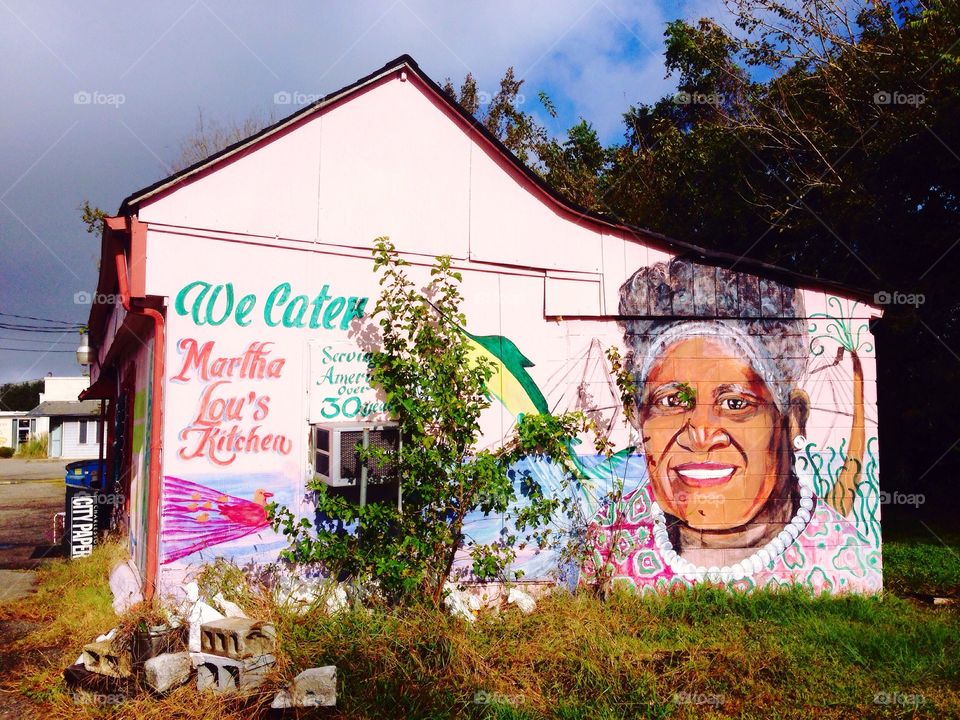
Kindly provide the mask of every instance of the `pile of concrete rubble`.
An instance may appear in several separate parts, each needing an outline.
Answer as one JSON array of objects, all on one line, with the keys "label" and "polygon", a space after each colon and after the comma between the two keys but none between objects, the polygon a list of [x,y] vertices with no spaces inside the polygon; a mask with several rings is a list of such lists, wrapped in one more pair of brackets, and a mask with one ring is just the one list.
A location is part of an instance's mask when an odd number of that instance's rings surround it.
[{"label": "pile of concrete rubble", "polygon": [[[118,642],[116,629],[85,645],[78,661],[63,672],[77,702],[99,703],[104,698],[130,698],[141,686],[160,696],[192,680],[200,691],[225,694],[255,690],[263,685],[275,666],[276,631],[272,623],[248,618],[238,606],[219,595],[204,601],[195,582],[184,587],[186,597],[177,609],[169,626],[142,633],[138,642]],[[337,669],[333,665],[305,669],[275,695],[271,707],[275,709],[336,706]],[[115,598],[114,607],[120,614],[140,599],[136,593],[125,591],[124,570],[120,569],[111,580]]]}]

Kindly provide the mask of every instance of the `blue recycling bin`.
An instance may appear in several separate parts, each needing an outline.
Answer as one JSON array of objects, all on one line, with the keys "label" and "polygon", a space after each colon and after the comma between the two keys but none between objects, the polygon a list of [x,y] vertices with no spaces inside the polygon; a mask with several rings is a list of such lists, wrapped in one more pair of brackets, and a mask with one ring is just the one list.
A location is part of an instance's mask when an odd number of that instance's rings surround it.
[{"label": "blue recycling bin", "polygon": [[99,534],[109,528],[112,512],[112,505],[104,491],[105,464],[97,460],[86,460],[70,463],[66,466],[65,485],[65,514],[64,537],[65,553],[69,559],[88,556],[96,545]]},{"label": "blue recycling bin", "polygon": [[100,489],[104,489],[103,483],[105,464],[98,460],[82,460],[67,464],[66,469],[65,484],[74,486]]}]

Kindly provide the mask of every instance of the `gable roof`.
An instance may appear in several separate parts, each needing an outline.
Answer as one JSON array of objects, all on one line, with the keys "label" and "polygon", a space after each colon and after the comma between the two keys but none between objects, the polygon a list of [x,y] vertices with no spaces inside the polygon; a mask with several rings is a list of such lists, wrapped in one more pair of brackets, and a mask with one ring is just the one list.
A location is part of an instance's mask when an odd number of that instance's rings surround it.
[{"label": "gable roof", "polygon": [[577,216],[622,232],[635,241],[658,246],[672,254],[700,263],[728,268],[738,267],[747,272],[788,284],[839,294],[873,305],[873,292],[840,282],[802,274],[783,267],[735,254],[702,247],[624,222],[612,215],[587,209],[563,197],[517,157],[475,117],[468,112],[423,71],[411,56],[404,54],[351,84],[333,92],[254,134],[188,167],[133,193],[122,201],[117,215],[131,215],[137,213],[140,204],[193,179],[254,145],[343,100],[387,76],[400,71],[410,71],[478,135],[497,150],[504,159],[538,188],[553,203]]}]

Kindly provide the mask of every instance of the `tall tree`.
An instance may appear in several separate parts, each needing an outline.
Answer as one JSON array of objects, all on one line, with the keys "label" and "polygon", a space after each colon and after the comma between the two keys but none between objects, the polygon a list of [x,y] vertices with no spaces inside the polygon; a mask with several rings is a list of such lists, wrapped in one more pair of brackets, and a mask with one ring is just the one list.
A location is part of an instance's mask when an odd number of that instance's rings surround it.
[{"label": "tall tree", "polygon": [[199,108],[197,121],[194,130],[180,141],[179,153],[167,169],[171,173],[178,172],[236,143],[246,139],[277,121],[273,111],[265,115],[259,112],[254,112],[241,121],[222,121],[205,117],[202,109]]},{"label": "tall tree", "polygon": [[[530,128],[530,116],[516,120],[506,106],[484,119],[491,130],[570,201],[693,243],[778,264],[809,274],[883,292],[915,296],[916,305],[891,304],[878,328],[881,445],[884,449],[884,485],[928,493],[957,492],[939,479],[960,472],[960,442],[941,412],[918,400],[934,388],[941,409],[960,405],[960,389],[954,379],[960,362],[960,287],[955,279],[960,250],[960,52],[960,0],[725,0],[735,22],[729,29],[710,19],[671,22],[665,28],[665,64],[677,80],[676,92],[651,104],[638,104],[626,109],[624,142],[602,149],[585,120],[572,128],[560,142]],[[521,86],[510,72],[501,84],[502,98],[516,96]],[[516,141],[517,135],[534,139],[527,146]]]},{"label": "tall tree", "polygon": [[594,128],[586,120],[582,120],[569,129],[566,140],[561,144],[554,142],[544,143],[540,151],[547,169],[545,176],[546,181],[573,202],[590,210],[598,211],[603,209],[601,198],[600,178],[605,171],[605,167],[608,161],[608,154],[602,145]]},{"label": "tall tree", "polygon": [[626,114],[626,142],[611,149],[613,161],[600,179],[606,209],[637,224],[701,244],[777,263],[806,273],[877,290],[923,297],[922,305],[889,305],[879,332],[881,433],[885,485],[934,494],[953,491],[938,479],[960,470],[960,445],[940,412],[917,400],[935,386],[940,408],[960,403],[955,377],[960,359],[960,295],[957,284],[960,165],[960,47],[957,43],[960,7],[956,0],[928,3],[851,0],[810,0],[800,3],[771,0],[729,0],[737,22],[730,32],[709,21],[671,23],[666,32],[666,65],[678,76],[678,94],[651,105],[631,107]]}]

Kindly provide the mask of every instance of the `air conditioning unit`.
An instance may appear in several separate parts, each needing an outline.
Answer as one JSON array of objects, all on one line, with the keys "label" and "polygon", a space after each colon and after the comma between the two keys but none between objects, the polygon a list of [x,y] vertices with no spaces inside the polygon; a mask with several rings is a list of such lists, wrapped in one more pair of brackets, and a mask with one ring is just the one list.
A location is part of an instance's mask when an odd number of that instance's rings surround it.
[{"label": "air conditioning unit", "polygon": [[314,467],[317,478],[331,487],[346,487],[358,485],[362,481],[366,484],[381,484],[395,480],[393,463],[380,464],[370,461],[363,463],[360,459],[359,446],[370,446],[396,452],[400,446],[400,433],[396,423],[382,422],[378,423],[342,423],[318,424],[313,426]]}]

